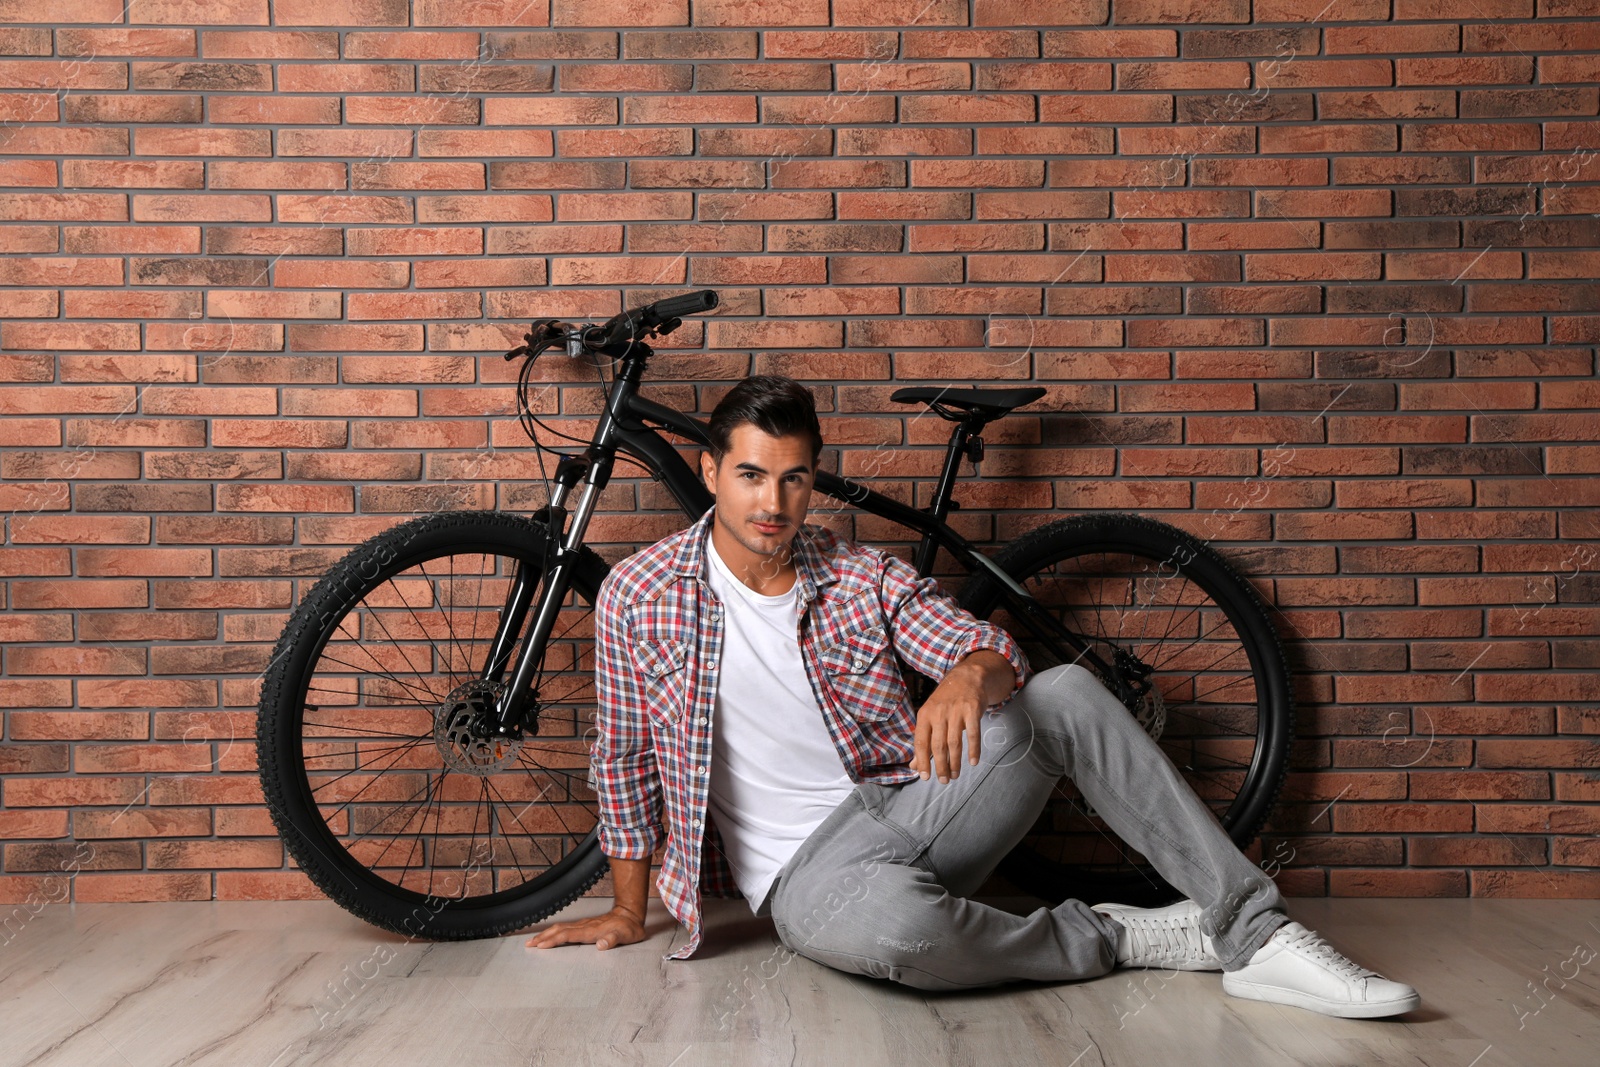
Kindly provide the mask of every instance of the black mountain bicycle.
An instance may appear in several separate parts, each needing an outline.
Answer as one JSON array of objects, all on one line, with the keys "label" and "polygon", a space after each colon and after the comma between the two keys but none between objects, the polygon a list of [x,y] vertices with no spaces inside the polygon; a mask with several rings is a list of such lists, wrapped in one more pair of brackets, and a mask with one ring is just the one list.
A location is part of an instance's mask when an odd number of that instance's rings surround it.
[{"label": "black mountain bicycle", "polygon": [[[290,853],[320,890],[357,916],[396,932],[437,939],[483,938],[524,928],[563,908],[606,874],[589,753],[594,730],[592,606],[608,565],[583,539],[619,453],[641,464],[693,521],[713,499],[664,432],[706,446],[704,424],[637,393],[653,353],[644,338],[673,332],[684,316],[717,306],[710,290],[659,300],[597,325],[540,320],[506,359],[522,358],[518,409],[531,437],[535,418],[528,399],[533,363],[548,348],[598,360],[605,403],[587,447],[556,464],[548,504],[529,517],[501,512],[441,512],[399,525],[353,549],[322,578],[293,613],[265,674],[258,719],[259,770],[271,813]],[[846,478],[818,471],[816,491],[922,534],[913,560],[920,576],[930,574],[940,547],[971,575],[958,599],[968,611],[1001,624],[1018,639],[1035,671],[1074,661],[1094,671],[1169,756],[1242,849],[1255,839],[1285,778],[1293,721],[1290,685],[1278,638],[1257,592],[1209,545],[1165,523],[1130,514],[1079,514],[1042,525],[988,558],[945,523],[961,461],[982,459],[984,426],[1045,394],[1044,388],[988,389],[937,387],[899,388],[893,401],[924,404],[954,424],[931,507],[917,510]],[[1181,897],[1093,813],[1065,779],[1033,830],[1000,867],[1007,879],[1054,904],[1070,896],[1155,906]]]}]

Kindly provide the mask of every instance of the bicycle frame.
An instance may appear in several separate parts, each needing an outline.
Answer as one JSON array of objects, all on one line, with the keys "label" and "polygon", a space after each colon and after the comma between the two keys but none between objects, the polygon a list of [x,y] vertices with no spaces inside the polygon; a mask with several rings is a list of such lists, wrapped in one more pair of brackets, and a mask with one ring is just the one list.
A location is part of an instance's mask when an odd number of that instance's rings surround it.
[{"label": "bicycle frame", "polygon": [[[640,461],[665,487],[689,519],[698,519],[715,501],[695,471],[650,423],[709,448],[708,429],[703,422],[638,395],[638,388],[652,350],[640,341],[601,351],[621,359],[621,366],[589,446],[579,455],[567,455],[557,466],[550,503],[536,514],[548,523],[555,549],[544,561],[545,583],[537,604],[533,604],[533,583],[519,563],[484,670],[488,681],[502,677],[530,607],[534,609],[533,625],[497,707],[496,733],[516,737],[526,714],[542,653],[581,560],[580,548],[599,495],[608,483],[617,451]],[[840,475],[818,470],[814,480],[814,490],[921,533],[914,564],[919,577],[930,575],[938,547],[945,549],[970,572],[985,574],[998,584],[1012,614],[1044,643],[1070,647],[1104,678],[1120,678],[1083,638],[1040,607],[1033,596],[945,522],[958,469],[973,428],[961,421],[953,430],[932,505],[926,509],[913,508]],[[566,499],[581,484],[577,505],[568,513]]]}]

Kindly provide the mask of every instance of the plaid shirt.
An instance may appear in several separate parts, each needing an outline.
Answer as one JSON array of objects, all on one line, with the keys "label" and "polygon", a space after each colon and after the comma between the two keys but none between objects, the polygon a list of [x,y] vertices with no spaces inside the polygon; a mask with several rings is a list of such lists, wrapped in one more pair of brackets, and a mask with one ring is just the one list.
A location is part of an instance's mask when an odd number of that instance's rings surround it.
[{"label": "plaid shirt", "polygon": [[[645,859],[666,839],[657,887],[671,914],[688,928],[688,943],[663,958],[684,960],[702,941],[700,895],[739,896],[739,891],[722,851],[720,834],[707,812],[713,713],[723,632],[723,610],[707,586],[706,562],[714,506],[692,525],[627,558],[611,570],[598,591],[595,614],[598,736],[591,753],[600,810],[601,851],[612,858]],[[805,524],[795,538],[802,660],[818,705],[850,780],[897,784],[918,778],[913,768],[915,716],[896,657],[937,680],[969,653],[986,647],[1005,655],[1017,675],[1013,692],[1027,680],[1029,668],[1017,644],[1005,631],[962,610],[931,578],[920,579],[906,561],[850,541],[816,524]]]}]

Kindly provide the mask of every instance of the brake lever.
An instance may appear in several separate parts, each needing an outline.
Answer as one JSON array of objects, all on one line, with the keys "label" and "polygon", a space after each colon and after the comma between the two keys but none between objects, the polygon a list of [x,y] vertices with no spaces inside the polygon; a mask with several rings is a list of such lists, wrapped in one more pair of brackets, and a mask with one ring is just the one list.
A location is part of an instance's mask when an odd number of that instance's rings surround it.
[{"label": "brake lever", "polygon": [[[557,327],[559,320],[552,318],[542,318],[534,321],[529,332],[524,335],[524,344],[506,353],[505,357],[507,361],[533,353],[537,346],[540,350],[562,339],[565,335],[563,331]],[[572,342],[568,338],[568,346],[570,355]]]}]

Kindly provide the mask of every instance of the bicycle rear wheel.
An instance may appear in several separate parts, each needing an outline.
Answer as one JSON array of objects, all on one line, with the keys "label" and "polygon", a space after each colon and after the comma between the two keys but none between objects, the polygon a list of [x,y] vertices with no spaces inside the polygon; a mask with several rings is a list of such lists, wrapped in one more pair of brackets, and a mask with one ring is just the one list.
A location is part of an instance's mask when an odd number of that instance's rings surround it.
[{"label": "bicycle rear wheel", "polygon": [[361,919],[408,936],[447,939],[488,937],[520,929],[564,907],[605,874],[608,865],[598,846],[598,807],[588,769],[594,717],[592,604],[607,565],[587,548],[544,653],[522,739],[486,741],[473,726],[490,711],[506,677],[485,670],[493,638],[518,572],[538,593],[550,535],[542,524],[500,512],[434,514],[396,527],[355,548],[314,587],[290,618],[263,681],[258,718],[259,770],[269,809],[291,856],[323,892]]},{"label": "bicycle rear wheel", "polygon": [[[1139,515],[1099,514],[1063,519],[1030,532],[996,556],[995,561],[1060,622],[1081,636],[1102,660],[1145,691],[1129,701],[1129,709],[1213,812],[1241,850],[1252,842],[1269,815],[1286,776],[1293,729],[1292,695],[1281,647],[1267,611],[1255,589],[1210,546],[1182,530]],[[1093,812],[1070,780],[1061,781],[1033,829],[1001,865],[1000,872],[1023,889],[1055,904],[1070,897],[1157,907],[1182,896]],[[1081,657],[1063,642],[1040,640],[1005,608],[999,584],[980,571],[965,586],[959,602],[977,617],[990,618],[1017,638],[1035,673]],[[1112,679],[1100,677],[1109,690],[1119,692]]]}]

